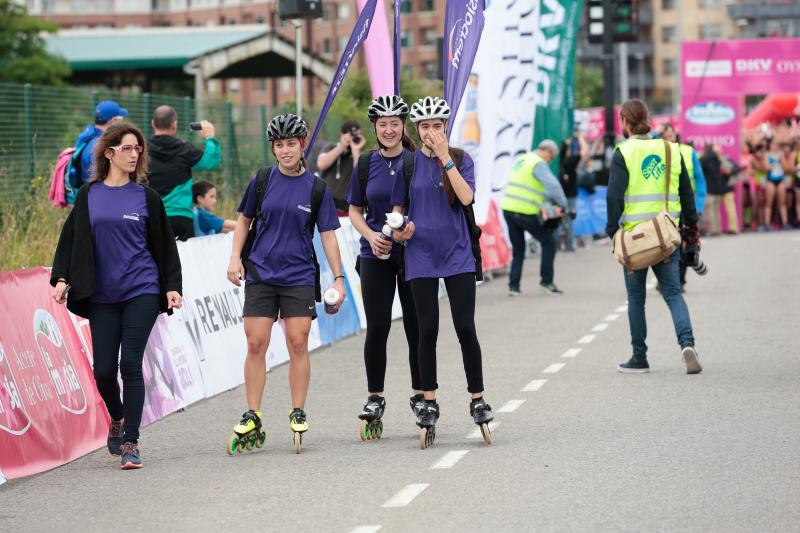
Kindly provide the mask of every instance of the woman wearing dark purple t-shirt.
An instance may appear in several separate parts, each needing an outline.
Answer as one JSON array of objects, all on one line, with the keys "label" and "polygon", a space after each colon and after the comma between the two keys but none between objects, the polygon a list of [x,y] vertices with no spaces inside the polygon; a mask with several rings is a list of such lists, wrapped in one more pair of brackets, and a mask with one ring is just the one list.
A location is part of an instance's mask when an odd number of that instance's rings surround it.
[{"label": "woman wearing dark purple t-shirt", "polygon": [[[316,316],[315,293],[315,267],[312,254],[313,246],[309,223],[312,212],[312,192],[318,179],[308,172],[302,158],[307,129],[304,121],[294,114],[278,115],[270,121],[266,132],[278,164],[271,168],[262,203],[258,206],[257,176],[253,178],[240,203],[227,277],[235,286],[245,282],[244,327],[248,348],[244,366],[245,390],[248,407],[228,441],[228,453],[232,454],[264,444],[261,407],[266,381],[266,355],[273,325],[280,318],[284,320],[286,343],[289,354],[289,377],[292,405],[289,417],[291,430],[295,433],[295,452],[299,454],[302,434],[309,429],[304,409],[310,378],[310,362],[308,352],[308,341],[312,320]],[[346,296],[338,243],[334,232],[340,225],[330,190],[325,186],[315,223],[334,278],[333,287],[340,297],[334,306],[337,310]],[[251,225],[255,219],[255,235],[245,271],[241,256]]]},{"label": "woman wearing dark purple t-shirt", "polygon": [[[62,230],[52,269],[53,299],[59,303],[65,303],[72,312],[88,318],[92,336],[94,377],[111,419],[107,445],[111,454],[121,456],[122,469],[142,468],[138,440],[145,395],[142,364],[145,347],[158,313],[181,307],[181,269],[175,241],[161,200],[157,193],[143,185],[147,161],[144,137],[138,129],[128,124],[118,124],[108,128],[95,147],[95,177],[79,191],[75,205]],[[123,384],[121,402],[117,374],[119,369]]]},{"label": "woman wearing dark purple t-shirt", "polygon": [[481,352],[474,321],[476,294],[476,262],[472,250],[470,233],[464,209],[474,201],[474,164],[466,153],[459,167],[453,162],[445,133],[450,109],[445,101],[437,97],[425,97],[412,105],[410,116],[424,145],[414,157],[414,171],[409,185],[402,179],[396,180],[392,201],[396,211],[405,211],[412,223],[402,232],[395,232],[395,239],[406,241],[405,260],[405,276],[410,285],[416,309],[420,335],[418,352],[421,386],[424,392],[425,406],[419,413],[417,424],[420,428],[420,446],[424,448],[433,442],[440,407],[436,401],[436,349],[439,321],[439,278],[443,279],[447,290],[455,329],[460,343],[469,392],[471,396],[470,412],[476,424],[480,426],[487,444],[491,442],[488,424],[493,418],[490,406],[484,401]]},{"label": "woman wearing dark purple t-shirt", "polygon": [[[352,174],[347,197],[350,219],[354,227],[362,236],[358,267],[367,326],[364,347],[364,355],[369,397],[359,417],[362,421],[359,435],[364,440],[380,437],[383,429],[382,419],[386,403],[383,396],[387,357],[387,343],[392,321],[392,310],[396,287],[402,310],[403,324],[408,344],[412,394],[410,402],[415,415],[424,404],[419,375],[417,351],[419,335],[415,309],[409,286],[402,275],[403,267],[402,246],[384,238],[382,230],[386,222],[386,214],[392,211],[391,197],[396,179],[403,179],[403,161],[414,155],[405,145],[413,149],[413,144],[405,134],[404,124],[410,108],[399,96],[387,95],[375,98],[368,109],[368,116],[373,124],[380,150],[362,155]],[[361,181],[361,167],[367,164],[366,184]]]}]

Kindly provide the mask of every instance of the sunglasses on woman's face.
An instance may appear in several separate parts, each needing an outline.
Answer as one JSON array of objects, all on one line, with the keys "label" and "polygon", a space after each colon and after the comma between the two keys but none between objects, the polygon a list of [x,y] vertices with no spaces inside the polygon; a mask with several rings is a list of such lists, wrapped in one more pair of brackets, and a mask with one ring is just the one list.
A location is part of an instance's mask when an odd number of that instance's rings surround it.
[{"label": "sunglasses on woman's face", "polygon": [[134,151],[138,154],[141,154],[144,148],[140,145],[121,145],[119,146],[112,146],[111,148],[116,151],[127,155]]},{"label": "sunglasses on woman's face", "polygon": [[796,146],[792,143],[780,143],[779,146],[782,149],[792,149]]},{"label": "sunglasses on woman's face", "polygon": [[763,151],[766,150],[766,146],[764,145],[757,145],[754,147],[754,151],[757,152]]}]

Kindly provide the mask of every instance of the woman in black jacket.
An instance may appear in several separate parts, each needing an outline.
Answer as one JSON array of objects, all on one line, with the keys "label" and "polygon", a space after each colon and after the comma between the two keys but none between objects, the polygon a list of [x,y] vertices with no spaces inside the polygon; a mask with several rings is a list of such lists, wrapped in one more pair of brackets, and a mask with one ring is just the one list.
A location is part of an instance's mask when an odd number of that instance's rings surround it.
[{"label": "woman in black jacket", "polygon": [[[71,312],[89,319],[92,337],[95,381],[111,418],[107,444],[111,455],[120,455],[123,469],[141,468],[142,464],[138,447],[139,430],[145,397],[142,363],[146,344],[158,314],[182,307],[181,266],[173,235],[159,194],[143,185],[147,162],[145,140],[140,130],[130,124],[117,124],[107,129],[96,145],[94,178],[80,189],[73,209],[63,227],[54,258],[50,282],[53,287],[52,296],[57,303],[66,303]],[[118,367],[122,375],[123,395],[121,402],[117,377]]]}]

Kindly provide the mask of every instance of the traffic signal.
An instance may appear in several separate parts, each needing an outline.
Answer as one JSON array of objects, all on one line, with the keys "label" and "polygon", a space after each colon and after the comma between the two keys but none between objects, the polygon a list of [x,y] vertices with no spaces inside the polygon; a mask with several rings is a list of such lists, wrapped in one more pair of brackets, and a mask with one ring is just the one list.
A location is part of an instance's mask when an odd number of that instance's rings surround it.
[{"label": "traffic signal", "polygon": [[634,42],[638,40],[638,27],[637,23],[638,13],[638,0],[587,0],[588,39],[590,43],[599,44],[603,42],[603,36],[606,31],[606,8],[610,14],[610,27],[613,42]]}]

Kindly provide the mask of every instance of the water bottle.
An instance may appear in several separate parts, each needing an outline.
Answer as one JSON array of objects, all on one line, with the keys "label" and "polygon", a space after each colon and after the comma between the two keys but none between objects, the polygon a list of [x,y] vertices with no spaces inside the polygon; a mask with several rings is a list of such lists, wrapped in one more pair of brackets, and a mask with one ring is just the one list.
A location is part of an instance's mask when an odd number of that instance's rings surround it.
[{"label": "water bottle", "polygon": [[323,294],[324,307],[326,314],[333,315],[337,313],[339,308],[335,307],[339,300],[340,295],[338,290],[330,286]]},{"label": "water bottle", "polygon": [[[390,243],[393,243],[392,232],[392,228],[387,224],[385,224],[382,229],[381,234],[381,238]],[[391,256],[391,252],[383,255],[377,255],[376,258],[383,260],[388,260]]]},{"label": "water bottle", "polygon": [[396,212],[386,213],[386,222],[388,226],[397,231],[403,231],[409,223],[409,219],[408,217]]}]

